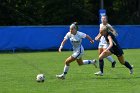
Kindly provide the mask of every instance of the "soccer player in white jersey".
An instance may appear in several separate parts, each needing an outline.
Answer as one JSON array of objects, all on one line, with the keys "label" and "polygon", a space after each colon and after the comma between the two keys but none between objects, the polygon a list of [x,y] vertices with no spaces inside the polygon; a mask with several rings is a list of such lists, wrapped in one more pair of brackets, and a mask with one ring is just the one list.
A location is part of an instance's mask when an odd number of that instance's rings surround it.
[{"label": "soccer player in white jersey", "polygon": [[[100,32],[95,38],[95,40],[99,40],[98,51],[99,51],[99,56],[108,46],[108,45],[105,39],[105,37],[100,35]],[[106,26],[110,27],[111,28],[111,32],[116,36],[117,36],[117,33],[116,32],[110,24],[108,24],[107,18],[108,17],[104,15],[101,17],[101,22],[103,23],[100,24],[100,28],[105,25]],[[114,59],[113,60],[112,56],[107,56],[109,57],[105,57],[112,63],[112,68],[114,68],[116,63]],[[101,39],[99,39],[99,38],[100,38]]]},{"label": "soccer player in white jersey", "polygon": [[70,40],[70,41],[73,47],[73,54],[70,56],[65,60],[65,64],[64,69],[62,74],[58,75],[55,76],[60,79],[65,79],[67,73],[70,67],[70,63],[76,60],[79,66],[80,65],[92,64],[96,67],[97,67],[96,63],[97,63],[95,59],[93,60],[82,60],[82,57],[84,53],[84,49],[82,45],[81,45],[83,37],[84,38],[85,38],[89,39],[90,43],[92,43],[93,45],[94,42],[90,36],[82,32],[78,31],[78,27],[76,22],[72,23],[70,26],[70,30],[66,35],[61,43],[61,44],[59,48],[59,52],[61,52],[61,50],[63,47],[65,43],[69,38]]}]

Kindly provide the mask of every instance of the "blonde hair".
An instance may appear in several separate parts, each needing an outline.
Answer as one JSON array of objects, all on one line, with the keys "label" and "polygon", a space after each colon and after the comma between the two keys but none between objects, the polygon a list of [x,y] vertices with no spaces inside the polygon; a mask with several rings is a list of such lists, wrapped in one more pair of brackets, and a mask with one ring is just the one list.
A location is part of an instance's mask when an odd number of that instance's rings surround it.
[{"label": "blonde hair", "polygon": [[110,32],[115,36],[117,36],[119,35],[115,32],[117,31],[111,31],[111,28],[108,26],[103,25],[100,29],[101,31]]},{"label": "blonde hair", "polygon": [[70,28],[75,28],[76,30],[77,32],[79,28],[79,26],[78,28],[77,22],[73,22],[70,26]]}]

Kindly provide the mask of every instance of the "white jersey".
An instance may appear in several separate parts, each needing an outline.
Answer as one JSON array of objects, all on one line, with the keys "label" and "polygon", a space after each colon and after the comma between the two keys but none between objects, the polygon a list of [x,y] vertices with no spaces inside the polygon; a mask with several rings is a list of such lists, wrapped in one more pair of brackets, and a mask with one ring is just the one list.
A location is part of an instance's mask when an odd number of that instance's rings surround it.
[{"label": "white jersey", "polygon": [[86,34],[81,32],[77,31],[76,35],[74,35],[69,32],[68,32],[64,38],[66,39],[70,39],[70,41],[73,47],[73,52],[72,57],[76,58],[77,59],[81,58],[84,53],[84,49],[82,45],[81,46],[82,40],[82,39],[86,37]]},{"label": "white jersey", "polygon": [[[104,46],[103,48],[107,48],[108,46],[107,42],[106,41],[104,36],[103,35],[100,39],[99,45],[98,48],[102,48],[101,47]],[[105,26],[111,27],[113,27],[109,24],[108,24]],[[101,23],[100,26],[100,28],[104,25]]]},{"label": "white jersey", "polygon": [[69,32],[68,32],[64,38],[66,39],[70,39],[70,41],[73,46],[73,50],[75,50],[82,46],[81,44],[82,42],[82,38],[85,38],[86,36],[86,34],[81,32],[77,31],[76,35],[74,35]]}]

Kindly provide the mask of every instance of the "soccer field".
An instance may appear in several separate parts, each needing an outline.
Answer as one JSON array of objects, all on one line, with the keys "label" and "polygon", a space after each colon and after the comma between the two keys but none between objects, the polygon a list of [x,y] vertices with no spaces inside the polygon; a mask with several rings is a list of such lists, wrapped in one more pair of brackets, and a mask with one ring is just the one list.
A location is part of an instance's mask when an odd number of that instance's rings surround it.
[{"label": "soccer field", "polygon": [[[109,62],[105,59],[105,61],[104,76],[95,76],[94,73],[100,70],[98,69],[100,68],[96,68],[92,65],[88,65],[78,66],[76,62],[71,63],[71,66],[69,71],[65,80],[60,80],[55,77],[56,74],[61,74],[63,70],[64,62],[64,61],[67,57],[71,55],[72,51],[63,51],[62,53],[54,52],[41,52],[19,53],[1,53],[0,56],[0,93],[139,93],[140,89],[140,63],[139,65],[140,57],[140,49],[126,49],[128,50],[124,50],[125,55],[125,59],[129,61],[130,63],[134,65],[134,75],[129,75],[129,70],[119,63],[114,55],[113,54],[113,58],[117,61],[116,67],[117,68],[111,68],[111,63]],[[98,51],[96,50],[86,50],[83,59],[98,59]],[[37,83],[36,80],[36,75],[40,73],[44,73],[46,79],[44,83]]]}]

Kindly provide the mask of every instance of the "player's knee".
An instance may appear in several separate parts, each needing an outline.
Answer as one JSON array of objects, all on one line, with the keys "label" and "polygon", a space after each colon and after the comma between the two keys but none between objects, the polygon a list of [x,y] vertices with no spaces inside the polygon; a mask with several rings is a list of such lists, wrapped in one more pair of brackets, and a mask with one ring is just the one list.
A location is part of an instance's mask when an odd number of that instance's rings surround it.
[{"label": "player's knee", "polygon": [[125,63],[125,61],[121,59],[119,59],[119,61],[123,66]]},{"label": "player's knee", "polygon": [[70,66],[70,63],[66,61],[65,64],[65,65]]},{"label": "player's knee", "polygon": [[79,66],[83,65],[83,63],[78,63]]},{"label": "player's knee", "polygon": [[99,60],[103,60],[104,59],[100,56],[99,55]]},{"label": "player's knee", "polygon": [[120,61],[120,62],[123,66],[125,63],[126,62]]}]

